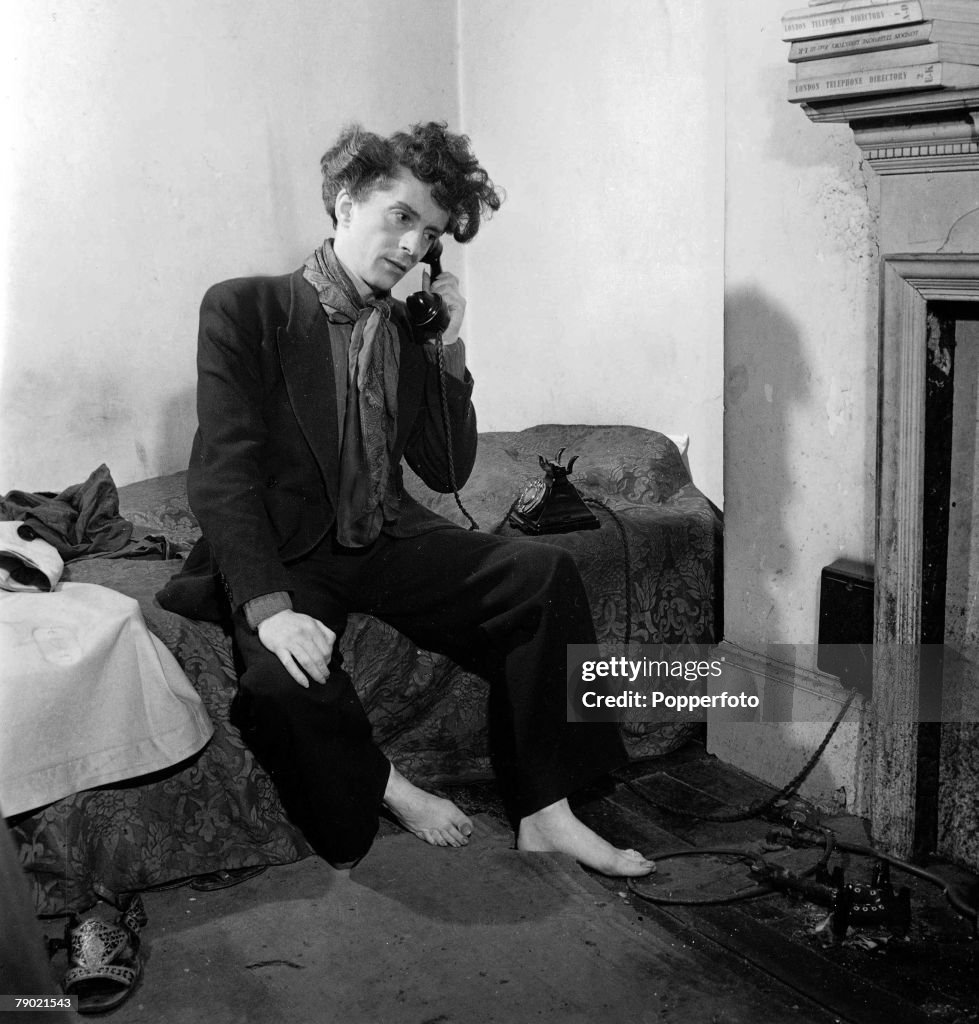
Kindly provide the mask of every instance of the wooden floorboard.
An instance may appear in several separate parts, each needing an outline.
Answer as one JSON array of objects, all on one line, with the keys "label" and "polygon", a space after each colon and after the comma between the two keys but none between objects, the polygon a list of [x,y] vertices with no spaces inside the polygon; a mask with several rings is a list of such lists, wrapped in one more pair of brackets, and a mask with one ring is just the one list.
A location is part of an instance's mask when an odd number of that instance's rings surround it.
[{"label": "wooden floorboard", "polygon": [[[819,1007],[852,1024],[963,1024],[979,1021],[979,975],[976,965],[978,943],[969,941],[969,925],[952,911],[937,888],[894,872],[894,886],[912,883],[912,916],[931,917],[904,942],[878,933],[875,951],[851,943],[823,945],[813,928],[829,911],[778,892],[758,899],[722,905],[688,907],[650,903],[634,893],[629,895],[637,911],[665,925],[696,934],[726,956],[746,963],[801,996],[811,1007]],[[758,848],[773,824],[759,819],[722,823],[696,820],[658,809],[651,800],[706,814],[750,806],[775,791],[705,754],[681,758],[641,773],[627,773],[628,782],[576,808],[581,818],[619,845],[632,846],[660,856],[664,851],[721,846]],[[734,858],[697,856],[663,861],[654,880],[638,884],[636,888],[692,896],[719,896],[753,884],[748,865]],[[813,848],[765,852],[766,860],[783,862],[798,872],[816,860],[820,852]],[[849,842],[866,843],[866,824],[857,818],[831,818],[830,826]],[[864,857],[842,857],[847,881],[867,881],[871,863]],[[622,888],[622,880],[609,880],[610,887]]]},{"label": "wooden floorboard", "polygon": [[[636,894],[636,889],[655,892],[656,884],[638,883],[632,891],[634,904],[659,923],[671,921],[699,935],[805,998],[810,1004],[854,1024],[934,1024],[912,1004],[890,994],[856,976],[849,976],[805,947],[786,940],[783,932],[755,920],[743,911],[743,905],[686,907],[649,903]],[[591,827],[609,827],[614,820],[618,828],[616,842],[650,850],[655,854],[665,849],[688,849],[692,847],[648,820],[642,803],[629,793],[605,798],[603,815],[587,816]],[[752,883],[743,870],[728,872],[728,885],[722,888],[725,894]],[[685,898],[711,895],[673,877]],[[676,875],[675,864],[697,864],[696,858],[664,863],[658,874]],[[661,887],[679,895],[670,885]],[[715,895],[723,894],[720,886]]]},{"label": "wooden floorboard", "polygon": [[801,945],[786,941],[783,932],[754,920],[739,908],[718,906],[695,908],[663,908],[665,913],[677,918],[731,951],[746,958],[755,966],[813,1002],[845,1020],[858,1024],[933,1024],[929,1017],[910,1002],[865,981],[852,973],[844,975],[837,966],[824,960]]},{"label": "wooden floorboard", "polygon": [[[979,1021],[979,972],[977,968],[977,944],[970,940],[970,925],[953,910],[938,886],[894,869],[892,880],[895,887],[908,886],[912,901],[912,931],[908,941],[892,941],[871,953],[847,943],[814,946],[818,954],[851,976],[855,974],[915,1005],[934,1007],[933,1020]],[[772,923],[795,942],[813,945],[812,928],[828,911],[784,896],[775,900],[746,903],[741,908],[746,915]],[[765,786],[711,757],[682,764],[672,773],[711,796],[730,798],[731,788],[744,779],[751,800],[756,800]],[[869,846],[868,822],[853,815],[841,814],[820,819],[840,841]],[[841,864],[848,882],[871,882],[872,860],[866,857],[843,854],[834,856],[833,863]],[[795,863],[800,867],[818,854],[811,848],[797,851],[803,858]],[[944,876],[966,878],[969,874],[944,865]],[[878,939],[880,934],[867,929],[860,933]]]}]

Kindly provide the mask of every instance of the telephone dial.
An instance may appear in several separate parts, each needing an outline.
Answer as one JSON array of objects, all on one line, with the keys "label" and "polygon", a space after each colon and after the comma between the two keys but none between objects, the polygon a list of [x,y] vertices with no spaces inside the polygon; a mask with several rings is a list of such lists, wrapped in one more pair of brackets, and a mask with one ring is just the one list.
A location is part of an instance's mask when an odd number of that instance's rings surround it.
[{"label": "telephone dial", "polygon": [[568,479],[577,457],[573,456],[565,467],[560,462],[565,449],[561,448],[553,461],[537,456],[545,476],[527,486],[510,511],[508,517],[511,524],[524,532],[531,534],[551,534],[598,528],[599,522]]}]

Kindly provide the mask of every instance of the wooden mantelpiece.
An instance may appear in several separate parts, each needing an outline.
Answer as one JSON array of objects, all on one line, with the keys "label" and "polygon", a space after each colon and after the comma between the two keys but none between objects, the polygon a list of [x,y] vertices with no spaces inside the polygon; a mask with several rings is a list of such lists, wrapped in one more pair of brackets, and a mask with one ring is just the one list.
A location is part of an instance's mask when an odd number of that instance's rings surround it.
[{"label": "wooden mantelpiece", "polygon": [[848,123],[865,158],[879,175],[979,170],[979,89],[957,91],[949,90],[906,93],[850,100],[805,104],[801,107],[812,121],[818,123]]},{"label": "wooden mantelpiece", "polygon": [[[934,521],[941,515],[947,520],[938,547],[948,542],[947,515],[935,501],[933,471],[942,460],[926,442],[926,422],[935,410],[929,396],[947,330],[948,302],[979,309],[979,89],[900,93],[806,104],[802,109],[815,124],[848,124],[866,164],[880,176],[878,240],[881,252],[878,372],[876,593],[873,740],[869,785],[874,844],[906,859],[922,853],[935,838],[935,806],[931,806],[931,835],[923,827],[927,802],[939,800],[938,846],[957,833],[976,833],[975,813],[951,805],[948,780],[930,776],[936,735],[942,747],[959,733],[974,747],[975,726],[919,727],[922,669],[920,661],[922,637],[935,642],[944,606],[944,580],[935,580],[933,568],[943,555],[935,550]],[[972,844],[966,855],[972,861],[979,847]],[[966,775],[974,768],[971,753]]]}]

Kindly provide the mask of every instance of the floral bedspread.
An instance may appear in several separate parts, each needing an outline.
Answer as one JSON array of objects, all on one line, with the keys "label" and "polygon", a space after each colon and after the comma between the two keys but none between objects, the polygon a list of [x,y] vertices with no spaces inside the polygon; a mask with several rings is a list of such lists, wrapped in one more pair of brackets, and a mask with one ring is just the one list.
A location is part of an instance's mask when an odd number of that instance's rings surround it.
[{"label": "floral bedspread", "polygon": [[[236,684],[230,640],[217,625],[189,620],[161,609],[153,596],[179,567],[179,561],[94,559],[69,565],[65,578],[110,586],[139,600],[148,627],[168,645],[199,692],[215,724],[215,736],[201,754],[165,772],[110,787],[83,792],[9,822],[41,914],[83,908],[94,902],[94,885],[125,892],[221,868],[294,861],[311,852],[300,834],[286,819],[271,784],[227,719]],[[609,645],[625,639],[627,605],[631,613],[631,640],[640,643],[712,643],[719,595],[720,525],[718,513],[692,483],[675,445],[662,434],[637,428],[547,425],[516,432],[482,434],[477,466],[461,498],[482,529],[510,533],[503,516],[524,483],[540,475],[536,456],[578,455],[572,479],[582,494],[608,506],[595,508],[602,529],[538,538],[567,548],[577,560],[590,596],[600,644]],[[490,777],[485,724],[486,682],[442,656],[420,650],[387,625],[366,615],[353,615],[341,642],[344,658],[373,723],[378,743],[409,777],[426,785]],[[120,488],[121,514],[188,550],[200,532],[186,502],[183,472]],[[697,727],[688,723],[656,724],[639,722],[622,727],[632,757],[656,756],[674,749]],[[451,495],[433,495],[407,470],[406,486],[420,500],[453,521],[467,524]]]}]

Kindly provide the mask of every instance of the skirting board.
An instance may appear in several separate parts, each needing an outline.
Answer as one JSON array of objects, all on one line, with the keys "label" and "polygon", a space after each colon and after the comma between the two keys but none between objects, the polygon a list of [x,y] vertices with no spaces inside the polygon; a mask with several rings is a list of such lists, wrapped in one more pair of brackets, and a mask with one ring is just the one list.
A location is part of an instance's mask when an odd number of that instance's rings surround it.
[{"label": "skirting board", "polygon": [[[756,711],[731,713],[711,712],[708,717],[707,750],[721,760],[779,789],[799,772],[819,746],[849,694],[835,678],[806,665],[790,663],[785,656],[793,649],[787,645],[777,645],[777,658],[725,641],[713,648],[712,657],[722,658],[726,664],[725,687],[731,691],[733,681],[740,678],[743,690],[756,693],[762,703]],[[834,812],[869,815],[871,752],[871,732],[863,711],[863,698],[858,696],[799,790],[800,796]]]}]

